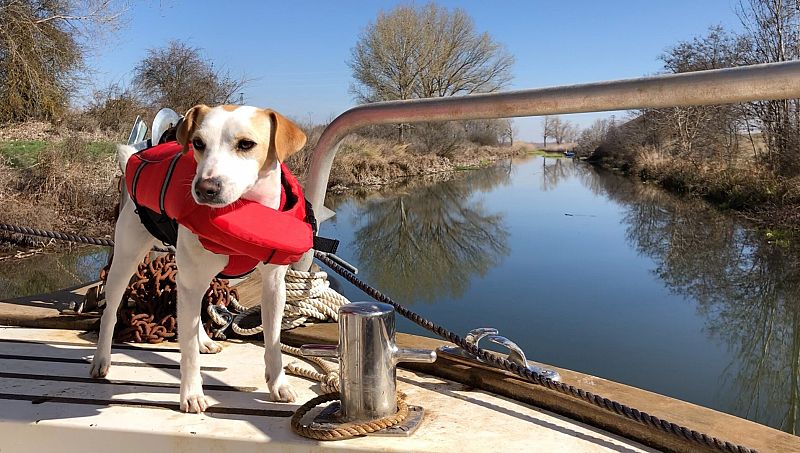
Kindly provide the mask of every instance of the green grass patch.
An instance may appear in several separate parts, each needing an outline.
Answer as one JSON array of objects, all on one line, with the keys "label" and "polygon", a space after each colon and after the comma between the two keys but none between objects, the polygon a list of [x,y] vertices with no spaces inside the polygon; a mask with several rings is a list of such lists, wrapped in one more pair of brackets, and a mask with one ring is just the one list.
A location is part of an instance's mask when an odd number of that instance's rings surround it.
[{"label": "green grass patch", "polygon": [[114,154],[117,146],[113,143],[107,142],[92,142],[87,144],[87,152],[95,157],[102,157]]},{"label": "green grass patch", "polygon": [[794,235],[791,231],[783,229],[767,229],[764,231],[764,235],[768,242],[781,247],[788,247],[791,243],[792,239]]},{"label": "green grass patch", "polygon": [[[46,147],[51,146],[58,148],[64,146],[64,142],[26,141],[5,141],[0,143],[0,155],[6,158],[10,163],[12,167],[19,168],[24,168],[29,167],[35,164],[40,154]],[[111,155],[115,152],[115,144],[108,142],[90,142],[81,148],[81,151],[86,153],[88,157],[95,158]]]},{"label": "green grass patch", "polygon": [[21,168],[33,165],[42,149],[47,145],[47,142],[41,141],[7,141],[5,142],[0,142],[0,154],[7,159],[13,167]]},{"label": "green grass patch", "polygon": [[457,171],[468,171],[480,169],[482,167],[475,165],[455,165],[454,168]]},{"label": "green grass patch", "polygon": [[553,152],[540,149],[536,149],[538,150],[529,151],[528,154],[530,155],[539,156],[547,158],[563,158],[565,157],[563,153],[561,152]]}]

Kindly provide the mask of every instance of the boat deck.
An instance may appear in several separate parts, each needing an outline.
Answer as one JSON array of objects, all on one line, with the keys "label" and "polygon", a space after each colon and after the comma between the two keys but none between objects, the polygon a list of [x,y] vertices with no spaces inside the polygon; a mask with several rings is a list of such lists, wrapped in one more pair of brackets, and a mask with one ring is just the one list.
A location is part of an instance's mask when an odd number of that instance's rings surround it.
[{"label": "boat deck", "polygon": [[[298,405],[319,394],[319,385],[303,378],[290,377],[299,395],[298,404],[271,403],[263,378],[262,349],[258,344],[225,342],[222,353],[202,356],[204,383],[212,407],[203,415],[178,412],[179,356],[176,346],[114,346],[113,365],[107,379],[88,378],[89,361],[93,352],[95,335],[75,331],[10,327],[0,328],[0,451],[4,452],[85,452],[88,448],[117,451],[212,451],[216,452],[315,451],[529,451],[533,446],[539,451],[652,451],[639,444],[534,407],[423,374],[398,369],[398,389],[407,394],[409,403],[425,407],[425,420],[414,435],[404,438],[374,436],[334,442],[320,442],[301,438],[290,431],[289,418]],[[296,359],[285,355],[285,363]]]}]

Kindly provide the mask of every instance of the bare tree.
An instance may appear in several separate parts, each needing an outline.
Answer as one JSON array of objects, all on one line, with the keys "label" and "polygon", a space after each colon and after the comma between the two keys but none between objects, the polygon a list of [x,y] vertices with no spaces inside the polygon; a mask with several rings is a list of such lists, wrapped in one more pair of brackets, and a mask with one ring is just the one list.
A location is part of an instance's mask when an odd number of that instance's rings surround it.
[{"label": "bare tree", "polygon": [[569,121],[559,119],[558,125],[554,129],[554,137],[557,143],[560,144],[572,142],[577,139],[578,130],[577,126]]},{"label": "bare tree", "polygon": [[[800,58],[800,3],[796,0],[740,0],[737,11],[745,30],[744,36],[750,44],[745,62],[749,64],[787,61]],[[800,157],[797,152],[800,147],[800,100],[786,100],[755,102],[750,104],[752,115],[758,118],[768,152],[768,159],[774,169],[784,174],[792,175],[800,172]]]},{"label": "bare tree", "polygon": [[50,119],[61,115],[65,110],[83,63],[85,53],[102,34],[116,30],[123,9],[111,0],[3,0],[0,4],[0,121],[17,121],[32,118]]},{"label": "bare tree", "polygon": [[121,84],[113,83],[102,89],[94,90],[92,97],[81,116],[94,127],[107,131],[120,133],[127,131],[137,115],[141,115],[147,109],[144,103],[134,90]]},{"label": "bare tree", "polygon": [[220,104],[232,102],[234,96],[249,82],[243,77],[236,79],[226,72],[216,69],[211,61],[202,55],[201,50],[178,41],[171,41],[166,47],[148,50],[148,55],[135,69],[134,84],[148,103],[156,107],[169,107],[181,112],[185,111],[197,104]]},{"label": "bare tree", "polygon": [[[738,145],[738,133],[744,117],[742,107],[733,105],[714,106],[678,107],[650,110],[645,113],[650,125],[658,135],[667,142],[667,151],[696,163],[700,160],[713,157],[721,159],[724,152],[730,163]],[[665,70],[676,73],[725,68],[739,65],[743,62],[748,46],[747,40],[729,33],[719,26],[710,27],[706,35],[680,42],[660,56]]]},{"label": "bare tree", "polygon": [[519,131],[512,119],[504,119],[500,121],[500,128],[501,126],[500,136],[504,144],[508,140],[509,146],[513,147],[514,143],[514,137],[518,135]]},{"label": "bare tree", "polygon": [[563,120],[558,116],[545,116],[542,121],[543,126],[544,146],[547,147],[547,138],[549,137],[555,139],[556,143],[560,144],[573,141],[577,139],[578,130],[576,125],[567,120]]},{"label": "bare tree", "polygon": [[553,125],[552,120],[554,119],[550,116],[544,116],[542,119],[543,148],[547,148],[547,138],[552,136],[553,132]]},{"label": "bare tree", "polygon": [[611,129],[615,127],[615,120],[613,116],[610,118],[601,118],[596,120],[588,127],[582,130],[577,140],[576,150],[583,156],[591,155],[600,145],[608,140]]},{"label": "bare tree", "polygon": [[[472,20],[467,13],[460,9],[451,11],[428,2],[424,7],[400,6],[387,13],[382,12],[374,23],[369,23],[351,52],[351,59],[348,63],[352,70],[355,81],[351,87],[351,91],[359,102],[370,102],[456,95],[496,91],[509,83],[511,79],[511,70],[514,60],[501,44],[496,42],[486,33],[478,33]],[[402,142],[405,127],[398,124],[398,137]]]}]

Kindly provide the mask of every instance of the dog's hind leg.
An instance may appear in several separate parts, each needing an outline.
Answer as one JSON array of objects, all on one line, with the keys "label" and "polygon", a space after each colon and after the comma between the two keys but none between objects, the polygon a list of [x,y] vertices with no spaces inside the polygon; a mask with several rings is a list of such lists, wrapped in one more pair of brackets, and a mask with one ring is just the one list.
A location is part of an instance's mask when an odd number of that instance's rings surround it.
[{"label": "dog's hind leg", "polygon": [[200,344],[200,311],[203,297],[209,286],[210,281],[224,268],[228,261],[228,256],[214,254],[204,248],[197,237],[184,227],[179,226],[176,262],[179,270],[177,276],[177,293],[178,337],[181,354],[180,370],[181,374],[180,395],[180,407],[182,411],[200,413],[208,407],[203,391],[199,360]]},{"label": "dog's hind leg", "polygon": [[141,223],[138,216],[134,211],[134,204],[128,200],[122,207],[115,229],[115,245],[113,259],[105,284],[106,304],[102,317],[98,342],[91,368],[91,376],[97,378],[106,376],[109,370],[112,339],[118,311],[125,290],[140,261],[150,249],[155,241]]},{"label": "dog's hind leg", "polygon": [[265,350],[264,354],[265,366],[265,378],[273,400],[281,402],[293,402],[296,398],[296,394],[290,385],[283,369],[280,342],[281,323],[286,299],[285,275],[288,269],[286,265],[261,264],[259,268],[262,279],[262,296],[261,308],[262,322]]}]

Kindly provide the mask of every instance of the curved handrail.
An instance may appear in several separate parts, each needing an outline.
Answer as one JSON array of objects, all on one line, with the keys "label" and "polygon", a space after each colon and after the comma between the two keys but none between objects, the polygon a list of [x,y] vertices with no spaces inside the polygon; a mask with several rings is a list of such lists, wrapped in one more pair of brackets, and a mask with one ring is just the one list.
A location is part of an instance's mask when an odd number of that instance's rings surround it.
[{"label": "curved handrail", "polygon": [[[417,122],[499,118],[651,108],[737,103],[756,100],[800,98],[800,61],[764,64],[725,69],[701,71],[595,83],[474,95],[382,102],[360,105],[346,111],[333,120],[323,132],[314,150],[306,190],[307,197],[317,212],[322,212],[332,163],[342,139],[358,129],[368,125]],[[307,268],[311,258],[310,252],[301,262],[299,268]]]}]

